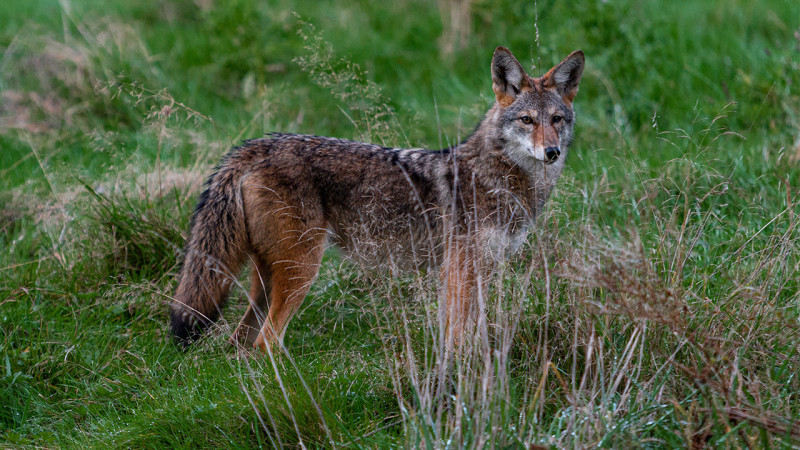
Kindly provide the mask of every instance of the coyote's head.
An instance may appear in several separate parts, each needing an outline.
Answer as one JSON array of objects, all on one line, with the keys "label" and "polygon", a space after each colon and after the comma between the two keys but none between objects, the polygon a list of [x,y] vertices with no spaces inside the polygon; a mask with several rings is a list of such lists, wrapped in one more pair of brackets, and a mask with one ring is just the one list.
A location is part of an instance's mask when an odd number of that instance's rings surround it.
[{"label": "coyote's head", "polygon": [[494,53],[492,63],[492,73],[493,87],[497,103],[494,109],[497,138],[504,143],[503,148],[511,159],[521,167],[532,168],[542,163],[562,165],[567,147],[571,141],[574,122],[572,103],[578,89],[584,66],[584,54],[580,51],[575,51],[541,77],[533,78],[526,74],[519,62],[506,47],[498,47]]}]

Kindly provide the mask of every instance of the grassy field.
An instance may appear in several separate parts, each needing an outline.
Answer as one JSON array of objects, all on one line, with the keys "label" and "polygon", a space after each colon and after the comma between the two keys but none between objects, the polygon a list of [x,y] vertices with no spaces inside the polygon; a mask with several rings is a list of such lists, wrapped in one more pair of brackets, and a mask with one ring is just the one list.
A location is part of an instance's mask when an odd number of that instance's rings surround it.
[{"label": "grassy field", "polygon": [[[800,2],[769,0],[520,2],[475,0],[467,2],[401,0],[393,2],[193,0],[135,2],[107,1],[4,0],[0,5],[0,429],[0,446],[85,447],[426,447],[430,448],[667,447],[783,448],[800,444]],[[245,306],[245,289],[238,289],[221,324],[189,351],[181,353],[168,336],[167,308],[190,215],[204,178],[228,147],[271,131],[298,132],[372,141],[394,146],[445,147],[466,137],[493,101],[489,64],[494,46],[507,45],[537,75],[580,47],[588,62],[576,103],[577,127],[565,174],[524,251],[495,274],[488,293],[486,341],[456,361],[444,359],[437,345],[435,274],[398,276],[362,269],[330,252],[306,302],[288,330],[284,355],[244,357],[226,342]]]}]

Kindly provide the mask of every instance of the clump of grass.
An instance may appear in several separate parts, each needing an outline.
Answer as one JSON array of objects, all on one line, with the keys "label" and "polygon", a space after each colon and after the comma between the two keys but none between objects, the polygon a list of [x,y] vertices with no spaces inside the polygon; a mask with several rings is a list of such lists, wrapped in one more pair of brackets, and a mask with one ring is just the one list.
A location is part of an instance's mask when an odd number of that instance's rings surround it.
[{"label": "clump of grass", "polygon": [[[186,206],[177,189],[173,190],[174,202],[173,207],[164,207],[163,196],[160,200],[151,198],[136,199],[124,196],[111,196],[97,192],[89,186],[85,185],[95,201],[91,218],[101,228],[100,233],[109,238],[108,247],[103,257],[106,269],[111,274],[130,275],[135,281],[144,279],[156,281],[168,273],[174,273],[183,240],[182,232],[188,227]],[[182,218],[176,221],[175,216]]]}]

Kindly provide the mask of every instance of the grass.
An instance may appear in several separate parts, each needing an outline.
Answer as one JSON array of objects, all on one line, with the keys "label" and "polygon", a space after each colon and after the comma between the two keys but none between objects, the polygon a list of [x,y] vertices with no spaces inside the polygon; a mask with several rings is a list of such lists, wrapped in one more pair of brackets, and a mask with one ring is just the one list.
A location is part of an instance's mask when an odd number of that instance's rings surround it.
[{"label": "grass", "polygon": [[[790,447],[799,445],[800,291],[798,209],[800,168],[800,4],[779,1],[613,2],[468,2],[472,26],[454,30],[447,13],[459,3],[298,1],[57,2],[9,0],[0,4],[0,244],[0,442],[5,446],[86,447],[531,447]],[[287,354],[242,359],[225,341],[243,311],[244,290],[239,288],[221,324],[187,353],[180,352],[168,337],[166,305],[174,289],[179,255],[200,185],[227,147],[272,130],[370,140],[388,145],[441,147],[465,138],[492,100],[488,69],[494,46],[507,45],[533,73],[541,73],[577,47],[586,52],[588,64],[577,100],[578,128],[564,177],[524,251],[497,272],[486,295],[486,340],[460,360],[446,359],[437,345],[435,275],[394,277],[356,267],[330,252],[304,306],[287,333]]]}]

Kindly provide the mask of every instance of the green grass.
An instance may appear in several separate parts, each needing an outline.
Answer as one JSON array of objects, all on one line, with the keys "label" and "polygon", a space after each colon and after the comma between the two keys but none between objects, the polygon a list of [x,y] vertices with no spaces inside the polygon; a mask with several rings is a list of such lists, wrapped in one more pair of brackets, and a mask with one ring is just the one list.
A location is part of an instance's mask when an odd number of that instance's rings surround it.
[{"label": "green grass", "polygon": [[[779,447],[800,445],[800,380],[800,273],[798,213],[800,167],[800,3],[783,1],[605,2],[471,2],[472,32],[453,53],[444,52],[442,10],[435,3],[410,0],[394,2],[275,1],[73,2],[6,0],[0,4],[0,287],[0,440],[2,446],[90,447],[341,447],[473,447],[578,446],[683,448],[700,443],[721,447]],[[201,183],[228,147],[273,130],[371,140],[389,145],[439,147],[464,139],[493,101],[488,63],[495,45],[507,45],[537,75],[578,47],[586,53],[587,67],[576,102],[578,124],[566,171],[526,250],[497,273],[487,297],[488,346],[453,362],[436,353],[436,276],[425,273],[398,279],[352,266],[331,251],[307,301],[286,335],[287,356],[240,358],[225,341],[243,311],[244,289],[237,289],[221,325],[185,354],[169,340],[166,306],[174,288],[180,252]]]}]

